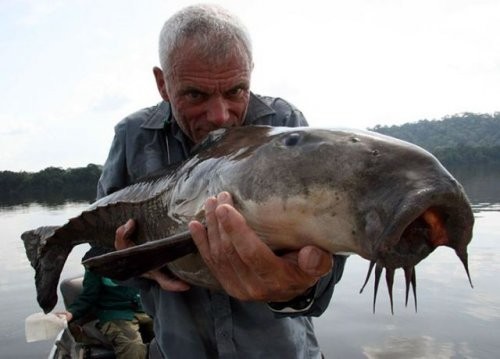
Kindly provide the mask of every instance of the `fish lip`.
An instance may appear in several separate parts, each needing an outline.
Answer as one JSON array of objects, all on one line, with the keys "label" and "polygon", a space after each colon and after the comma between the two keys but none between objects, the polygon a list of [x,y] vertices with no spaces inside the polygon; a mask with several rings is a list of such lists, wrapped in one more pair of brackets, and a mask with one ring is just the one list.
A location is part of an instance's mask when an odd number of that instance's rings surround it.
[{"label": "fish lip", "polygon": [[[375,260],[387,268],[394,268],[414,266],[440,245],[445,245],[455,249],[456,253],[462,252],[466,253],[466,246],[471,241],[473,218],[472,211],[467,211],[468,206],[468,201],[463,192],[455,190],[448,190],[437,194],[431,189],[424,191],[419,191],[415,194],[406,198],[394,211],[393,219],[377,241],[378,245],[375,256]],[[448,236],[446,243],[434,244],[429,237],[423,238],[426,245],[422,245],[421,253],[411,255],[398,253],[397,249],[401,247],[405,232],[412,224],[421,219],[424,214],[431,209],[437,209],[443,218],[445,232]],[[462,236],[457,235],[461,232],[460,228],[465,229]]]}]

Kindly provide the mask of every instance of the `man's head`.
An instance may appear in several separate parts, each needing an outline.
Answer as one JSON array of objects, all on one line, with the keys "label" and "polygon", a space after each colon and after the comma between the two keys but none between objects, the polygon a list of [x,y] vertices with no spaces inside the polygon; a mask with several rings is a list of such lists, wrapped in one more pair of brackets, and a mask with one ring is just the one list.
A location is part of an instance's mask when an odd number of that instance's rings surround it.
[{"label": "man's head", "polygon": [[185,8],[166,21],[160,35],[159,50],[160,61],[162,69],[155,67],[154,72],[158,88],[163,99],[170,102],[174,117],[183,132],[195,142],[201,141],[209,131],[222,127],[238,126],[242,123],[248,106],[250,81],[253,65],[251,43],[245,28],[238,19],[220,7],[208,5],[199,5]]}]

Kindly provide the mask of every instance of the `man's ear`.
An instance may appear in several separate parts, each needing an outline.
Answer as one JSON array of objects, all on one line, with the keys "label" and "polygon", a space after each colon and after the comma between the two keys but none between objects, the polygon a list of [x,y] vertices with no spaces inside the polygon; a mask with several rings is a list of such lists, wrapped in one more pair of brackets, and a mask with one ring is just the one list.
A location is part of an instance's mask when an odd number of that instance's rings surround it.
[{"label": "man's ear", "polygon": [[158,67],[154,67],[153,70],[154,75],[158,91],[163,100],[168,101],[169,101],[168,92],[167,94],[166,87],[166,83],[164,77],[163,70]]}]

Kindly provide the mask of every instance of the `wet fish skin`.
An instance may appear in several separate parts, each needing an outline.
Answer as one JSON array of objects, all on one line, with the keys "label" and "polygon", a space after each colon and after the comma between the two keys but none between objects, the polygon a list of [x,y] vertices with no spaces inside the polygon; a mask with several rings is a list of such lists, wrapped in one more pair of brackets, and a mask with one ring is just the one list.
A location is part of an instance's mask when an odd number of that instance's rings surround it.
[{"label": "wet fish skin", "polygon": [[[203,220],[203,204],[206,198],[224,190],[231,193],[236,207],[259,236],[274,250],[293,250],[312,243],[333,253],[355,253],[370,261],[375,267],[376,289],[384,267],[390,289],[395,268],[404,268],[409,286],[415,288],[414,266],[441,244],[453,248],[464,264],[467,272],[467,246],[472,237],[473,215],[462,187],[432,155],[417,146],[382,135],[363,131],[343,131],[309,128],[274,128],[263,126],[250,126],[214,132],[196,154],[169,175],[127,187],[96,202],[80,215],[48,235],[39,230],[25,232],[22,236],[28,256],[36,272],[38,300],[44,311],[50,311],[57,302],[57,283],[67,250],[82,242],[113,248],[114,230],[131,217],[138,222],[137,244],[149,242],[146,249],[140,246],[90,260],[85,264],[91,269],[111,278],[119,273],[120,279],[164,265],[167,261],[165,252],[169,253],[167,268],[182,279],[194,284],[214,288],[220,287],[202,261],[189,237],[173,242],[171,236],[186,231],[188,222],[193,219]],[[53,258],[62,263],[55,267]]]}]

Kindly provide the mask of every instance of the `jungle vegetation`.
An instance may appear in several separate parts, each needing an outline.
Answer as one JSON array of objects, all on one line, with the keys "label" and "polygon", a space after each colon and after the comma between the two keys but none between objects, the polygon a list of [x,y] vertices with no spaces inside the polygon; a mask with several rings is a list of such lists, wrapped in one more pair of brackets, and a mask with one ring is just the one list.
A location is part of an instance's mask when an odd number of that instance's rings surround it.
[{"label": "jungle vegetation", "polygon": [[24,172],[0,171],[0,203],[8,205],[33,202],[50,203],[60,203],[66,200],[71,201],[93,201],[96,196],[96,185],[102,170],[102,166],[94,164],[89,164],[85,167],[64,169],[57,167],[49,167],[37,172]]},{"label": "jungle vegetation", "polygon": [[452,165],[493,164],[500,165],[500,111],[492,115],[488,114],[464,113],[446,117],[441,120],[423,120],[413,123],[407,123],[400,126],[376,126],[370,130],[398,138],[419,145],[434,154],[445,166]]},{"label": "jungle vegetation", "polygon": [[[432,153],[446,166],[457,167],[484,165],[500,167],[500,111],[492,115],[488,114],[464,113],[446,117],[440,120],[423,120],[413,123],[407,123],[400,126],[376,126],[370,130],[391,136],[414,143],[426,149]],[[0,171],[0,204],[6,205],[32,202],[53,203],[59,203],[72,200],[93,202],[96,195],[96,186],[103,166],[95,164],[89,164],[85,167],[64,169],[59,167],[49,167],[38,172],[24,172]]]}]

